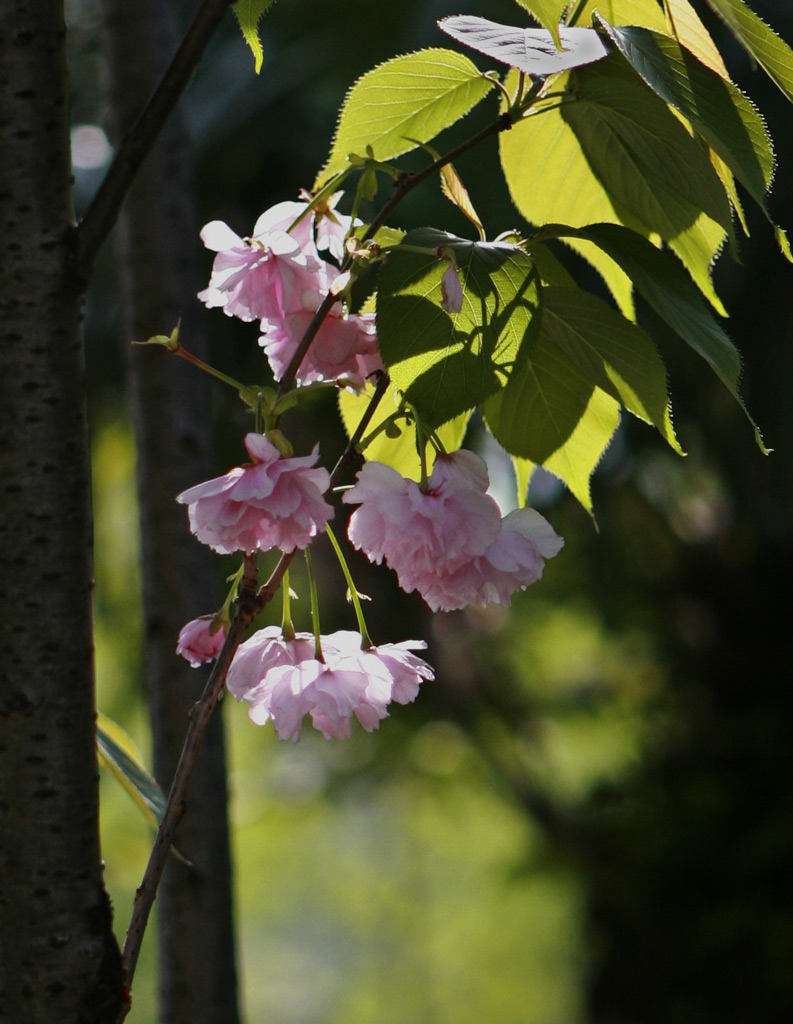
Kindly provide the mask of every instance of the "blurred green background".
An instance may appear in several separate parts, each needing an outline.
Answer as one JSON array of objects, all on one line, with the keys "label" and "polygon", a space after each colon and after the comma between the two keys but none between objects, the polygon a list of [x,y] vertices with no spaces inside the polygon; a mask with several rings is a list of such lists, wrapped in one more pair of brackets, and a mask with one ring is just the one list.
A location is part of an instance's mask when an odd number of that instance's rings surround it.
[{"label": "blurred green background", "polygon": [[[793,806],[790,592],[793,515],[790,267],[777,252],[768,227],[749,209],[752,236],[743,246],[744,267],[721,257],[716,284],[732,316],[727,327],[744,355],[744,396],[775,453],[763,459],[741,414],[719,383],[672,337],[664,348],[684,461],[642,424],[625,421],[594,479],[597,532],[581,508],[548,477],[533,482],[532,499],[567,541],[539,584],[503,608],[431,616],[416,595],[401,595],[388,571],[351,559],[376,641],[426,637],[437,678],[411,707],[397,707],[378,732],[331,745],[309,728],[298,745],[280,743],[229,699],[223,709],[230,739],[239,954],[247,1020],[297,1024],[404,1022],[519,1024],[788,1023],[793,1017]],[[203,221],[220,218],[245,235],[262,210],[310,185],[327,152],[338,107],[349,84],[373,64],[419,47],[448,45],[434,23],[448,13],[476,13],[520,25],[527,17],[510,1],[403,0],[401,4],[280,0],[261,26],[266,59],[260,78],[229,16],[184,98],[197,149],[196,186]],[[128,729],[149,757],[141,671],[138,548],[131,434],[125,406],[117,272],[108,246],[86,312],[95,487],[97,668],[100,708]],[[67,4],[71,45],[77,205],[83,207],[102,174],[104,105],[98,11],[93,0]],[[113,779],[102,778],[103,850],[119,935],[123,932],[153,836]],[[776,221],[792,229],[793,152],[790,108],[711,20],[734,76],[767,115],[781,163],[770,205]],[[231,321],[216,310],[206,312],[215,364],[244,381],[268,379],[254,326]],[[495,147],[462,160],[458,167],[491,234],[522,224],[498,178]],[[431,184],[413,194],[400,213],[400,227],[430,223],[466,235],[468,225]],[[219,384],[214,397],[218,473],[236,461],[247,414]],[[317,544],[324,629],[354,628],[342,581],[328,549]],[[343,443],[331,395],[289,430],[306,442],[321,434],[324,460],[331,464]],[[136,983],[132,1024],[154,1020],[154,929],[149,930]],[[498,454],[474,425],[468,442],[487,456],[499,500],[511,501],[511,486]],[[793,12],[786,0],[755,0],[753,5],[787,40],[793,40]],[[219,604],[233,559],[218,559],[218,591],[206,597],[207,611]],[[308,593],[298,570],[297,625],[309,629]],[[485,103],[464,128],[466,134],[494,112]]]}]

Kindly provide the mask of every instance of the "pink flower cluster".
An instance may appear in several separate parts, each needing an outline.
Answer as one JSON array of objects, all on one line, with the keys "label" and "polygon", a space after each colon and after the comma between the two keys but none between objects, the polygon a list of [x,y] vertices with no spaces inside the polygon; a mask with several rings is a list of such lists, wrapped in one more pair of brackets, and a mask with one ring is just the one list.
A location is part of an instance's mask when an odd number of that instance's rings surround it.
[{"label": "pink flower cluster", "polygon": [[315,637],[310,633],[297,633],[294,639],[285,639],[279,627],[272,626],[260,630],[240,646],[231,664],[226,683],[227,688],[236,698],[250,703],[249,717],[259,725],[271,720],[280,739],[300,739],[303,718],[309,713],[313,726],[327,738],[345,738],[351,736],[351,722],[353,715],[367,731],[373,731],[388,714],[387,705],[392,701],[403,705],[416,699],[420,682],[435,678],[431,667],[411,651],[427,647],[421,640],[386,645],[362,650],[360,633],[342,630],[321,638],[322,662],[315,657]]},{"label": "pink flower cluster", "polygon": [[333,516],[333,510],[323,497],[330,485],[329,473],[322,467],[314,468],[318,458],[317,448],[309,457],[284,457],[263,435],[248,433],[244,444],[254,462],[233,469],[225,475],[197,485],[179,494],[176,500],[187,505],[191,529],[198,539],[220,553],[264,551],[276,548],[286,552],[305,548]]},{"label": "pink flower cluster", "polygon": [[368,462],[358,475],[356,484],[344,494],[343,501],[360,505],[350,518],[348,539],[373,562],[385,561],[397,574],[400,586],[407,592],[418,590],[432,610],[450,610],[496,602],[507,605],[513,593],[537,581],[542,575],[545,559],[555,556],[565,543],[539,513],[529,508],[515,510],[503,519],[495,501],[486,492],[489,481],[485,463],[472,452],[462,450],[438,458],[425,490],[382,463]]},{"label": "pink flower cluster", "polygon": [[[197,296],[209,307],[222,307],[227,314],[248,321],[260,320],[262,332],[261,343],[277,380],[281,378],[313,316],[339,270],[320,256],[320,250],[326,250],[338,262],[343,256],[345,239],[352,221],[330,209],[320,218],[309,214],[289,232],[290,225],[308,209],[304,202],[281,202],[259,216],[251,238],[241,238],[220,220],[208,223],[200,234],[207,248],[217,252],[208,287]],[[377,346],[373,314],[345,315],[341,301],[331,308],[301,365],[297,379],[304,384],[319,380],[339,380],[361,389],[369,375],[384,369]]]}]

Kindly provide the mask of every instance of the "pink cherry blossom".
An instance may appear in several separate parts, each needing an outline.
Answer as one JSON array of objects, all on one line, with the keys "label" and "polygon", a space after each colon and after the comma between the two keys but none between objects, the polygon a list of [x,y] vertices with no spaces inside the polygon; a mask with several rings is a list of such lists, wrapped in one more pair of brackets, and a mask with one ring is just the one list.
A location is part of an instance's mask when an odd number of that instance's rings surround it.
[{"label": "pink cherry blossom", "polygon": [[216,615],[210,614],[201,616],[187,623],[180,631],[177,644],[176,653],[184,657],[193,667],[197,667],[216,658],[223,646],[226,636],[227,628],[219,624],[213,633],[212,628],[217,621]]},{"label": "pink cherry blossom", "polygon": [[278,627],[268,627],[259,631],[239,648],[228,673],[227,688],[236,698],[250,703],[249,717],[259,725],[272,720],[279,739],[299,740],[304,716],[310,715],[314,726],[328,738],[347,738],[350,734],[353,715],[367,731],[373,730],[388,713],[387,706],[392,700],[403,704],[414,700],[422,681],[434,678],[432,668],[411,652],[426,646],[422,641],[410,641],[362,650],[360,633],[340,631],[321,638],[322,662],[315,657],[314,636],[299,632],[294,639],[286,640]]},{"label": "pink cherry blossom", "polygon": [[[303,251],[315,255],[317,250],[327,250],[334,259],[340,263],[344,257],[344,241],[354,225],[350,217],[339,213],[333,208],[343,192],[336,192],[322,208],[306,215],[309,203],[302,201],[287,201],[279,203],[264,212],[257,221],[254,230],[254,235],[264,234],[272,231],[288,231],[298,242]],[[293,228],[292,226],[298,217],[303,217]]]},{"label": "pink cherry blossom", "polygon": [[557,554],[563,543],[543,517],[533,509],[516,510],[502,520],[497,503],[485,493],[489,482],[484,462],[477,455],[462,450],[437,459],[426,492],[382,463],[367,463],[358,476],[357,483],[343,497],[344,502],[360,504],[351,517],[348,530],[349,540],[375,563],[385,558],[405,591],[417,590],[434,611],[459,609],[470,604],[485,605],[493,601],[508,605],[511,595],[541,578],[545,559]]},{"label": "pink cherry blossom", "polygon": [[365,552],[371,561],[380,562],[383,558],[398,575],[400,586],[408,592],[418,588],[418,583],[441,566],[453,571],[484,552],[497,537],[501,527],[501,514],[495,501],[486,493],[488,478],[484,462],[472,453],[462,450],[447,456],[438,456],[425,493],[416,482],[402,477],[387,465],[374,462],[367,463],[358,475],[357,482],[343,497],[344,502],[361,504],[350,519],[348,535],[354,546]]},{"label": "pink cherry blossom", "polygon": [[[309,204],[302,202],[282,202],[265,211],[258,219],[251,237],[243,239],[222,221],[212,221],[203,227],[201,237],[207,248],[217,252],[208,287],[197,295],[208,307],[222,307],[227,314],[246,321],[263,320],[280,323],[286,314],[316,308],[329,287],[330,275],[337,272],[319,257],[318,249],[327,249],[338,261],[343,257],[345,236],[351,228],[351,218],[335,213],[331,202],[321,214],[305,214]],[[304,218],[291,227],[302,214]]]},{"label": "pink cherry blossom", "polygon": [[454,571],[447,571],[442,568],[437,572],[425,574],[415,585],[432,610],[454,610],[470,605],[484,606],[492,602],[508,605],[513,593],[538,581],[542,576],[545,560],[557,554],[565,543],[535,509],[525,508],[515,510],[503,519],[500,533],[484,553]]},{"label": "pink cherry blossom", "polygon": [[[298,370],[297,379],[299,383],[306,384],[321,380],[340,380],[359,389],[363,388],[368,377],[384,368],[378,349],[373,314],[343,315],[340,302],[331,311],[322,324]],[[276,381],[281,379],[310,323],[313,313],[306,311],[289,314],[279,322],[263,321],[262,327],[265,332],[259,342],[268,358]]]},{"label": "pink cherry blossom", "polygon": [[233,469],[225,475],[197,485],[181,493],[176,500],[187,505],[191,529],[198,539],[223,555],[239,550],[250,552],[277,548],[285,552],[305,548],[333,516],[333,510],[323,497],[330,484],[329,475],[323,467],[313,468],[318,458],[317,448],[307,457],[284,457],[263,435],[248,433],[244,444],[254,462]]},{"label": "pink cherry blossom", "polygon": [[326,265],[318,256],[311,240],[302,247],[298,238],[279,227],[269,227],[266,213],[257,223],[253,237],[242,239],[221,221],[210,222],[201,230],[201,237],[207,247],[219,253],[215,258],[208,288],[197,295],[208,307],[222,307],[227,315],[250,321],[266,318],[280,319],[289,311],[303,309],[306,303],[318,303],[326,288]]},{"label": "pink cherry blossom", "polygon": [[[389,683],[388,700],[401,704],[411,703],[416,698],[421,681],[434,679],[434,672],[427,663],[411,652],[426,649],[426,642],[413,640],[379,645],[364,650],[361,646],[361,634],[349,631],[337,631],[330,638],[339,659],[338,664],[356,662],[373,678],[387,678]],[[378,688],[376,686],[364,696],[376,704]],[[363,722],[358,708],[356,715]]]}]

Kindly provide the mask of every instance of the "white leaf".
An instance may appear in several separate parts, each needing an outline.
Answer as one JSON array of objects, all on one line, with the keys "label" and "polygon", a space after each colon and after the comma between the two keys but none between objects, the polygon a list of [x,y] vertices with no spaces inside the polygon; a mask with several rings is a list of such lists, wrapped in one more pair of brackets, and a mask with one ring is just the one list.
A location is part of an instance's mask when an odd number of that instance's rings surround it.
[{"label": "white leaf", "polygon": [[531,75],[544,76],[594,62],[606,56],[609,51],[595,29],[558,27],[563,49],[558,49],[550,32],[545,29],[529,29],[498,24],[480,17],[459,15],[447,17],[438,22],[439,27],[458,42]]}]

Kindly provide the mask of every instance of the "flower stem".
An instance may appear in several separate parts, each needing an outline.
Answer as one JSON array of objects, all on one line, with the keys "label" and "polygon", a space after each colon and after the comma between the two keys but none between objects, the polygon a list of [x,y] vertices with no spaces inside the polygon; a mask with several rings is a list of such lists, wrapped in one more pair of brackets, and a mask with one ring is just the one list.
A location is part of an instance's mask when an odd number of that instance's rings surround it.
[{"label": "flower stem", "polygon": [[296,636],[295,631],[291,616],[291,595],[289,581],[289,571],[288,568],[284,574],[282,585],[282,622],[281,626],[284,639],[291,640]]},{"label": "flower stem", "polygon": [[318,661],[324,661],[321,648],[321,631],[319,609],[318,594],[310,549],[308,547],[304,549],[304,554],[308,572],[309,580],[312,621],[312,625],[315,639],[315,656]]},{"label": "flower stem", "polygon": [[372,642],[367,629],[358,592],[340,546],[332,530],[326,525],[326,531],[333,546],[347,583],[351,601],[354,607],[359,628],[362,638],[362,648],[366,650],[373,646]]},{"label": "flower stem", "polygon": [[180,343],[177,348],[172,349],[173,353],[186,360],[205,372],[228,384],[240,392],[247,390],[246,386],[229,376],[206,363],[191,353],[186,349]]}]

